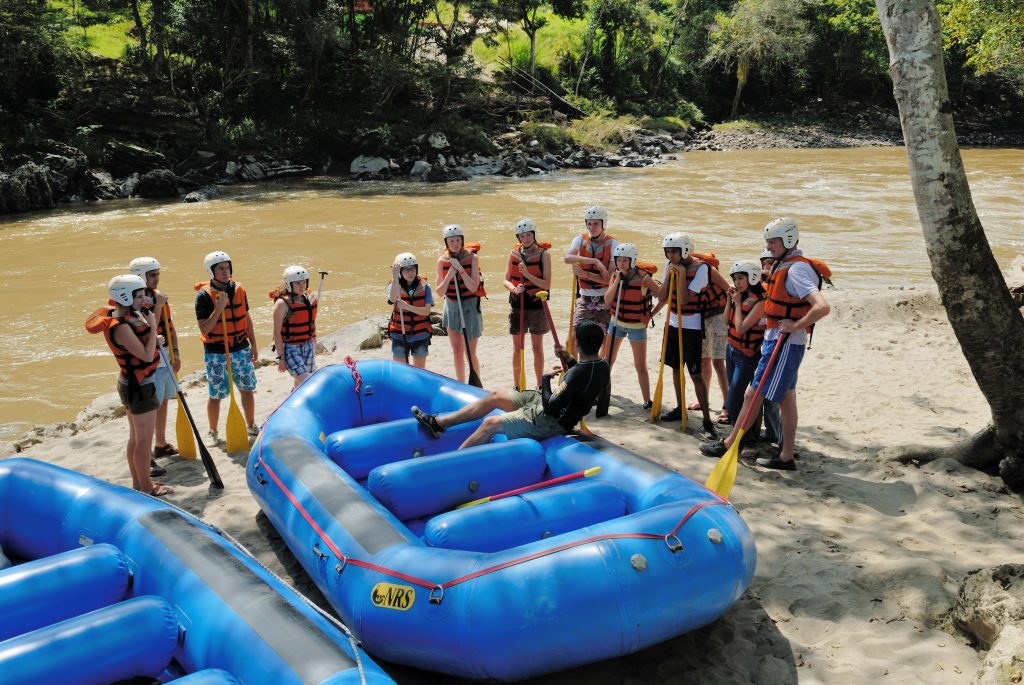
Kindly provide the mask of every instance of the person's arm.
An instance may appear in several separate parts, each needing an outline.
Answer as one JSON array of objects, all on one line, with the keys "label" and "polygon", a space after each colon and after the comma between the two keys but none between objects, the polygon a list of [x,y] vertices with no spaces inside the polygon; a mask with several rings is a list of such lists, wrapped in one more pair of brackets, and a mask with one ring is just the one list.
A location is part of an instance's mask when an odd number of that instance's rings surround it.
[{"label": "person's arm", "polygon": [[218,295],[216,299],[212,301],[212,309],[208,309],[206,302],[210,301],[211,297],[208,292],[202,290],[197,294],[196,305],[197,318],[200,330],[203,335],[208,335],[221,319],[221,314],[225,308],[228,299],[226,295],[222,293]]},{"label": "person's arm", "polygon": [[[444,255],[448,253],[444,253],[439,258],[437,264],[436,288],[438,292],[446,293],[449,285],[454,277],[455,270],[453,265],[455,261]],[[449,266],[446,273],[444,266]]]},{"label": "person's arm", "polygon": [[784,320],[779,323],[778,330],[782,333],[790,333],[808,328],[808,327],[827,316],[830,312],[830,305],[824,295],[819,291],[815,289],[803,298],[812,305],[809,310],[799,319],[795,321],[789,320]]},{"label": "person's arm", "polygon": [[468,291],[472,293],[476,292],[479,287],[480,278],[479,257],[473,252],[470,271],[467,273],[460,263],[456,262],[453,267],[459,269],[459,276]]},{"label": "person's arm", "polygon": [[153,311],[148,311],[143,318],[150,327],[151,332],[145,344],[136,336],[130,325],[120,325],[115,327],[113,335],[114,340],[140,361],[148,362],[153,360],[158,342],[162,342],[162,336],[156,335],[156,319]]},{"label": "person's arm", "polygon": [[273,308],[273,336],[275,349],[277,353],[278,371],[283,372],[287,369],[284,357],[283,325],[289,309],[288,303],[283,299],[277,299]]},{"label": "person's arm", "polygon": [[532,283],[541,290],[550,291],[551,283],[551,268],[550,255],[548,251],[544,250],[542,254],[541,265],[541,276],[537,277],[525,268],[525,262],[518,267],[523,277]]},{"label": "person's arm", "polygon": [[621,272],[616,269],[609,280],[608,287],[604,296],[604,302],[610,306],[616,302],[617,293],[619,289],[621,281]]},{"label": "person's arm", "polygon": [[181,363],[178,338],[176,328],[173,324],[173,320],[170,314],[170,307],[165,303],[165,310],[168,314],[168,319],[170,339],[169,344],[173,351],[174,359],[172,365],[173,371],[176,373],[180,371]]},{"label": "person's arm", "polygon": [[734,324],[739,334],[744,334],[753,326],[757,324],[764,316],[765,301],[761,300],[755,304],[745,318],[742,318],[742,313],[740,307],[736,307],[736,312]]},{"label": "person's arm", "polygon": [[589,258],[578,255],[582,245],[582,239],[580,236],[576,236],[573,240],[562,261],[567,264],[575,265],[588,262]]},{"label": "person's arm", "polygon": [[555,418],[560,416],[573,399],[581,390],[577,381],[578,375],[571,368],[565,375],[558,388],[558,392],[552,392],[550,386],[551,375],[542,378],[542,388],[541,395],[544,413]]},{"label": "person's arm", "polygon": [[246,324],[246,335],[250,343],[251,349],[251,358],[254,363],[258,360],[258,350],[253,321],[249,311],[249,306],[246,293],[244,297],[244,301]]},{"label": "person's arm", "polygon": [[400,274],[401,268],[397,262],[392,265],[392,278],[388,290],[388,298],[389,304],[393,304],[400,299],[400,280],[401,276]]},{"label": "person's arm", "polygon": [[521,285],[518,286],[511,281],[514,274],[518,272],[519,257],[515,251],[511,251],[509,256],[502,284],[510,293],[515,294],[522,292],[523,288]]}]

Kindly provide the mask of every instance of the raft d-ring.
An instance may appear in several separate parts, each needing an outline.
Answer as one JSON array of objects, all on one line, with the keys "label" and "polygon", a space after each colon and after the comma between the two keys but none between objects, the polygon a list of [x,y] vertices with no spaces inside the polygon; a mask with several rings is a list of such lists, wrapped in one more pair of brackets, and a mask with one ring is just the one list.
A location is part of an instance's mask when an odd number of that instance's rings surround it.
[{"label": "raft d-ring", "polygon": [[347,565],[347,557],[342,557],[339,561],[335,568],[336,573],[340,575],[344,569]]},{"label": "raft d-ring", "polygon": [[441,604],[444,597],[444,589],[441,585],[437,585],[431,589],[429,596],[429,604]]},{"label": "raft d-ring", "polygon": [[266,485],[269,481],[265,480],[262,476],[260,472],[256,469],[255,474],[257,480],[260,485]]},{"label": "raft d-ring", "polygon": [[324,559],[328,557],[328,554],[321,551],[316,542],[313,546],[312,550],[320,559]]},{"label": "raft d-ring", "polygon": [[683,545],[678,537],[674,534],[670,533],[665,536],[664,540],[670,551],[673,553],[683,550]]}]

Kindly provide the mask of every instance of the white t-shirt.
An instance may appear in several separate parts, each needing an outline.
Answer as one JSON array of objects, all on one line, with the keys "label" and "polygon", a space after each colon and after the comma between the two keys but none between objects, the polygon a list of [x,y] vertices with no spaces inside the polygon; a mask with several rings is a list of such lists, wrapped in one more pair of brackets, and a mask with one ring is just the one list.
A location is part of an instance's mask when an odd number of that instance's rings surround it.
[{"label": "white t-shirt", "polygon": [[[578,255],[582,247],[582,235],[577,235],[572,242],[566,256]],[[581,288],[580,287],[580,295],[595,297],[602,296],[607,292],[607,287],[595,289]],[[610,242],[610,249],[613,253],[619,242],[613,238]],[[610,273],[612,269],[612,261],[610,260],[608,268]]]},{"label": "white t-shirt", "polygon": [[[804,262],[796,262],[785,271],[785,287],[789,295],[798,298],[803,299],[813,291],[818,290],[819,279],[818,275],[810,265]],[[788,344],[804,346],[806,342],[807,334],[805,330],[801,329],[790,334],[788,340]],[[777,339],[779,335],[778,328],[766,329],[765,340],[769,341]],[[802,256],[802,252],[794,249],[788,256]]]},{"label": "white t-shirt", "polygon": [[[698,293],[708,285],[709,279],[709,272],[707,263],[702,263],[698,268],[693,278],[688,285],[688,290],[695,294]],[[681,328],[691,330],[701,330],[701,314],[696,314],[684,314],[682,318],[682,324]],[[679,328],[678,318],[676,314],[670,311],[669,318],[669,325],[675,327]],[[663,273],[669,278],[670,261],[666,261]]]}]

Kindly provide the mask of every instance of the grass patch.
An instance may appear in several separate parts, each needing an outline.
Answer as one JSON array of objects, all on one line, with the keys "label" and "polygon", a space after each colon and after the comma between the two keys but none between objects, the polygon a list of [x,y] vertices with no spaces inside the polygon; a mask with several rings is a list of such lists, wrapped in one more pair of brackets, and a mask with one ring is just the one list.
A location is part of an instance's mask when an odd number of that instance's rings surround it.
[{"label": "grass patch", "polygon": [[67,31],[67,35],[80,44],[89,52],[95,55],[119,60],[123,57],[126,46],[135,42],[129,35],[129,31],[134,27],[134,22],[129,20],[97,24],[86,27],[71,26]]},{"label": "grass patch", "polygon": [[641,122],[642,127],[651,130],[661,130],[670,133],[683,132],[687,133],[691,132],[693,127],[687,122],[675,116],[666,116],[662,117],[651,117],[643,119]]},{"label": "grass patch", "polygon": [[757,131],[768,130],[767,126],[760,122],[742,118],[715,124],[712,129],[717,132],[734,132]]},{"label": "grass patch", "polygon": [[[581,53],[587,26],[583,20],[568,20],[546,13],[548,24],[539,30],[536,37],[536,65],[550,70],[557,77],[559,62],[563,54],[570,52],[574,54]],[[527,71],[529,66],[530,43],[525,33],[519,27],[511,27],[508,34],[494,33],[488,41],[480,37],[473,43],[472,53],[482,67],[490,71],[504,70],[504,62],[511,60],[514,66]]]},{"label": "grass patch", "polygon": [[616,116],[608,112],[600,112],[572,122],[570,126],[573,137],[579,145],[589,148],[610,151],[616,150],[630,133],[641,127],[635,118],[627,116]]}]

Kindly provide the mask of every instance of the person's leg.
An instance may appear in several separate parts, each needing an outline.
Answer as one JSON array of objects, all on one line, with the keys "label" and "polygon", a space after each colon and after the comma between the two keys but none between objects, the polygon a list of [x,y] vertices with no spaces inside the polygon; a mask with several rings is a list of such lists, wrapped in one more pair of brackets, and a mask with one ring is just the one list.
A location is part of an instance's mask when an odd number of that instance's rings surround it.
[{"label": "person's leg", "polygon": [[449,414],[436,417],[437,424],[443,429],[469,422],[484,416],[495,409],[499,409],[510,412],[513,408],[512,393],[507,390],[493,390],[483,397]]},{"label": "person's leg", "polygon": [[221,400],[210,397],[208,400],[207,407],[208,420],[210,428],[210,431],[216,433],[219,419]]},{"label": "person's leg", "polygon": [[[136,421],[136,416],[130,413],[127,416],[129,424],[129,436],[126,448],[126,457],[132,479],[132,485],[133,489],[140,490],[140,483],[139,472],[136,467],[134,459],[135,447],[137,438]],[[149,463],[147,459],[145,473],[149,474]]]},{"label": "person's leg", "polygon": [[650,394],[649,375],[647,363],[647,342],[645,338],[644,340],[631,341],[631,346],[634,364],[639,384],[644,406],[650,401]]},{"label": "person's leg", "polygon": [[544,333],[531,333],[531,340],[533,363],[536,383],[535,388],[540,388],[545,369],[544,342]]},{"label": "person's leg", "polygon": [[255,423],[255,404],[254,391],[239,390],[239,394],[244,416],[247,427],[252,427]]},{"label": "person's leg", "polygon": [[[705,381],[710,379],[712,376],[712,360],[708,357],[702,357],[700,365],[700,375]],[[700,393],[696,391],[697,401],[693,402],[688,405],[687,409],[695,411],[699,410],[703,411],[702,405],[700,399]],[[708,405],[705,401],[704,406]],[[691,378],[694,376],[691,372]]]},{"label": "person's leg", "polygon": [[481,368],[478,360],[477,349],[479,339],[478,337],[469,339],[469,355],[472,362],[472,366],[476,373],[478,379],[481,378]]},{"label": "person's leg", "polygon": [[150,475],[150,450],[155,428],[157,411],[153,410],[146,413],[131,415],[134,420],[132,424],[134,429],[134,441],[130,443],[132,448],[132,463],[134,467],[133,480],[133,487],[143,492],[149,493],[153,491],[155,487]]},{"label": "person's leg", "polygon": [[794,457],[795,436],[798,422],[796,391],[794,389],[787,392],[779,404],[782,428],[783,443],[780,447],[779,459],[783,461],[792,461]]},{"label": "person's leg", "polygon": [[155,421],[155,447],[166,447],[168,443],[166,436],[166,424],[169,400],[164,399],[157,410]]},{"label": "person's leg", "polygon": [[726,373],[729,379],[725,405],[725,409],[728,414],[731,424],[735,424],[738,419],[742,404],[743,394],[745,387],[739,383],[742,372],[742,353],[730,346],[726,353]]},{"label": "person's leg", "polygon": [[618,352],[624,338],[617,335],[607,337],[611,340],[611,354],[609,364],[610,367],[614,367]]},{"label": "person's leg", "polygon": [[695,393],[697,397],[697,403],[700,409],[702,416],[702,420],[704,424],[710,424],[711,422],[709,407],[708,388],[703,376],[699,373],[690,372],[690,377],[695,389]]},{"label": "person's leg", "polygon": [[[448,329],[448,338],[451,346],[455,371],[456,380],[462,383],[466,383],[467,372],[465,366],[465,356],[466,350],[462,333],[460,328],[453,327]],[[457,311],[457,308],[453,304],[452,309]]]},{"label": "person's leg", "polygon": [[[728,395],[729,381],[726,371],[725,359],[718,359],[712,358],[711,363],[712,367],[717,378],[722,398],[722,406],[725,407]],[[704,377],[710,379],[710,374]]]},{"label": "person's leg", "polygon": [[413,366],[420,369],[425,369],[426,365],[427,355],[420,356],[413,356],[412,359]]},{"label": "person's leg", "polygon": [[464,449],[489,442],[495,434],[501,432],[502,428],[502,421],[500,417],[487,417],[482,421],[480,426],[460,445],[459,449]]},{"label": "person's leg", "polygon": [[221,400],[228,396],[228,390],[226,368],[226,355],[206,352],[204,358],[208,384],[208,396],[207,409],[209,430],[216,435],[218,428]]},{"label": "person's leg", "polygon": [[766,438],[768,443],[775,443],[781,448],[784,443],[782,432],[781,420],[778,403],[766,401],[763,404],[763,414]]}]

